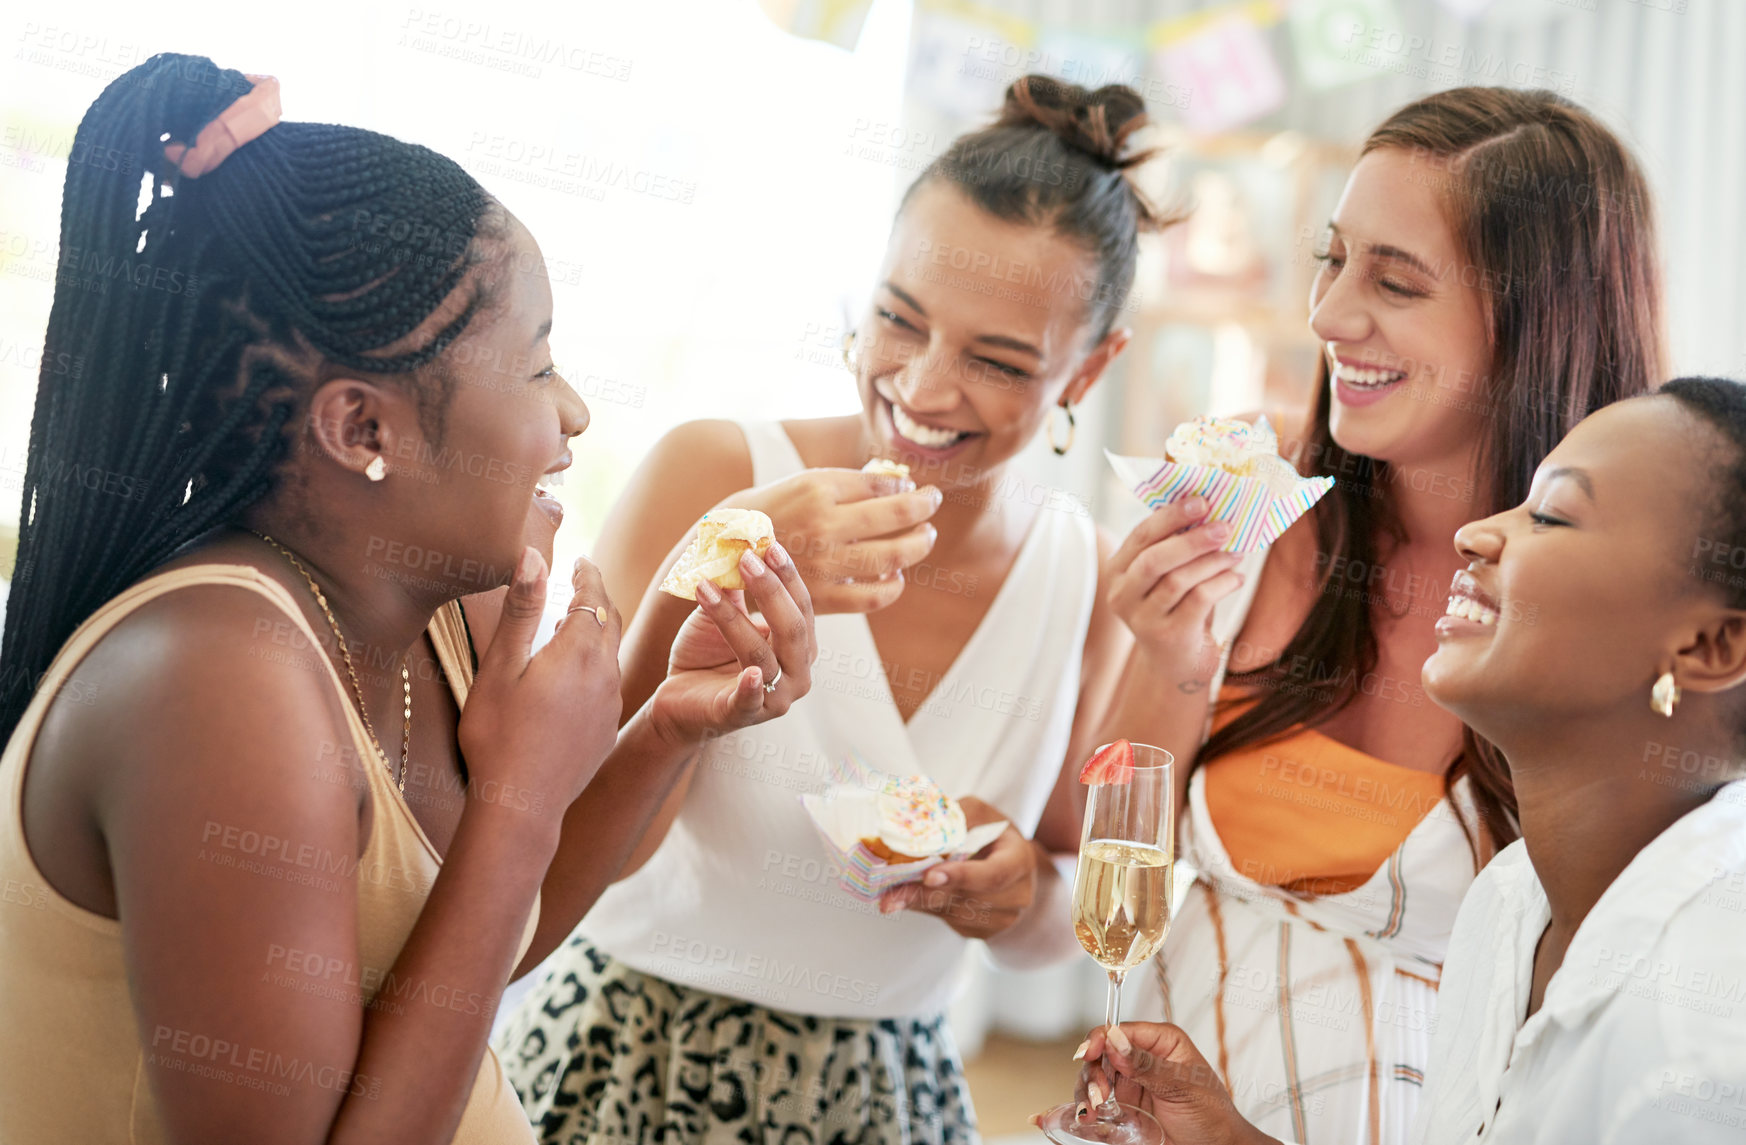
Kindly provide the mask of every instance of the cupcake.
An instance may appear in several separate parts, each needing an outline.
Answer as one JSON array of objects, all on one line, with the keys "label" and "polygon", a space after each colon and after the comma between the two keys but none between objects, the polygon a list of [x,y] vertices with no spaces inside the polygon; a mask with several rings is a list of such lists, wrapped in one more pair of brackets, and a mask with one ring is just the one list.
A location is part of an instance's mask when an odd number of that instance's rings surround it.
[{"label": "cupcake", "polygon": [[1218,467],[1236,476],[1260,478],[1275,497],[1290,490],[1298,480],[1298,475],[1289,462],[1279,456],[1277,437],[1265,419],[1253,425],[1238,419],[1201,416],[1178,425],[1165,445],[1166,459],[1175,463]]},{"label": "cupcake", "polygon": [[749,549],[762,557],[774,539],[773,523],[762,511],[725,508],[717,508],[704,515],[697,524],[697,536],[659,586],[662,591],[687,600],[696,600],[696,585],[706,579],[722,589],[733,590],[746,587],[739,569],[740,556]]},{"label": "cupcake", "polygon": [[902,864],[951,853],[961,846],[968,832],[965,816],[958,802],[945,794],[933,781],[920,774],[886,781],[873,804],[877,815],[877,835],[862,836],[861,841],[873,855],[890,864]]},{"label": "cupcake", "polygon": [[873,458],[862,467],[862,472],[871,474],[891,476],[900,479],[908,479],[910,472],[909,467],[905,464],[883,458]]},{"label": "cupcake", "polygon": [[856,900],[872,902],[894,887],[920,880],[928,869],[939,862],[974,855],[997,839],[1007,826],[1004,819],[968,828],[962,806],[925,775],[898,777],[876,770],[853,753],[831,765],[835,784],[828,793],[803,793],[799,800],[840,866],[838,886]]},{"label": "cupcake", "polygon": [[1205,520],[1231,523],[1234,531],[1221,548],[1230,552],[1254,552],[1268,547],[1335,485],[1332,476],[1301,477],[1289,461],[1279,455],[1277,435],[1263,416],[1253,424],[1233,418],[1198,417],[1177,426],[1166,443],[1164,459],[1105,454],[1120,481],[1151,509],[1197,497],[1207,504]]}]

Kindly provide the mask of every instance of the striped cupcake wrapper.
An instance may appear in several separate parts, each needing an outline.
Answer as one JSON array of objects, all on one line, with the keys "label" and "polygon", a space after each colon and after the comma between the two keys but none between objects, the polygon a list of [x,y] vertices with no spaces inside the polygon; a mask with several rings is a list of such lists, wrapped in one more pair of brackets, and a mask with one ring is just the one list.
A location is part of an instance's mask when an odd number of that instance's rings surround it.
[{"label": "striped cupcake wrapper", "polygon": [[1112,454],[1106,450],[1106,456],[1118,477],[1150,510],[1199,495],[1212,507],[1205,520],[1231,522],[1235,531],[1222,550],[1247,553],[1268,547],[1319,500],[1335,483],[1332,477],[1299,478],[1291,489],[1276,497],[1262,478],[1236,476],[1218,466],[1184,464]]}]

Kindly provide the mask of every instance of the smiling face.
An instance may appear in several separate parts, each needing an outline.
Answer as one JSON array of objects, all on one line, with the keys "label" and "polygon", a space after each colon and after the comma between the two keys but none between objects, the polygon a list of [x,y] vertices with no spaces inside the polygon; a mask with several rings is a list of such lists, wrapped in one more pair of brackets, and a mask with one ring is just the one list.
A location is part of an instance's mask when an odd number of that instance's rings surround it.
[{"label": "smiling face", "polygon": [[1093,347],[1086,294],[1096,289],[1098,268],[1094,256],[1048,227],[998,219],[937,179],[917,189],[896,221],[869,314],[855,333],[855,364],[865,426],[877,452],[910,465],[918,482],[967,485],[1021,451],[1061,400],[1079,401],[1127,340],[1127,331],[1115,331]]},{"label": "smiling face", "polygon": [[588,408],[555,370],[548,340],[553,314],[552,294],[538,247],[525,227],[511,216],[501,249],[481,272],[494,280],[495,302],[478,316],[440,359],[453,381],[442,442],[434,446],[420,437],[410,457],[388,456],[391,475],[440,492],[443,536],[427,545],[431,551],[470,555],[486,572],[450,560],[425,572],[429,579],[459,579],[453,587],[468,593],[506,583],[525,545],[532,544],[550,559],[553,538],[563,513],[556,499],[537,486],[571,463],[569,439],[587,429]]},{"label": "smiling face", "polygon": [[1524,505],[1462,527],[1455,545],[1471,564],[1455,578],[1448,614],[1437,622],[1438,651],[1424,664],[1423,683],[1432,699],[1490,738],[1502,740],[1513,728],[1615,716],[1619,711],[1646,712],[1650,684],[1721,607],[1719,596],[1692,573],[1715,495],[1704,479],[1715,451],[1725,448],[1715,432],[1665,396],[1617,402],[1587,417],[1544,459]]},{"label": "smiling face", "polygon": [[1383,148],[1365,155],[1355,167],[1332,217],[1322,265],[1311,290],[1311,326],[1324,345],[1330,368],[1330,432],[1342,449],[1394,463],[1463,472],[1486,427],[1478,408],[1492,387],[1487,375],[1493,360],[1481,287],[1487,277],[1467,262],[1429,168],[1399,149]]}]

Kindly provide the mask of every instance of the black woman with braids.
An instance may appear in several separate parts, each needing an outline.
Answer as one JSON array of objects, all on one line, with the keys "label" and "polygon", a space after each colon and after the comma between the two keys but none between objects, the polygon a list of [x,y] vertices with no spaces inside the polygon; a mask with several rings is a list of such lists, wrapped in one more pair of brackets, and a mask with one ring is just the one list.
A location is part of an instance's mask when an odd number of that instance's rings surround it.
[{"label": "black woman with braids", "polygon": [[[45,360],[76,351],[87,365],[77,377],[42,375],[31,432],[18,563],[4,634],[0,948],[0,1141],[527,1142],[532,1130],[485,1042],[503,986],[554,949],[612,878],[702,737],[772,718],[807,690],[813,649],[810,599],[782,549],[746,569],[746,599],[775,635],[720,597],[691,614],[654,694],[620,727],[618,619],[593,565],[577,562],[570,610],[549,645],[531,654],[559,512],[535,484],[566,465],[589,412],[550,364],[551,297],[531,235],[454,163],[426,149],[350,127],[278,121],[276,86],[189,56],[159,55],[113,81],[80,123],[74,152],[106,160],[69,166]],[[469,617],[459,598],[497,592]],[[115,481],[65,480],[74,467]]]}]

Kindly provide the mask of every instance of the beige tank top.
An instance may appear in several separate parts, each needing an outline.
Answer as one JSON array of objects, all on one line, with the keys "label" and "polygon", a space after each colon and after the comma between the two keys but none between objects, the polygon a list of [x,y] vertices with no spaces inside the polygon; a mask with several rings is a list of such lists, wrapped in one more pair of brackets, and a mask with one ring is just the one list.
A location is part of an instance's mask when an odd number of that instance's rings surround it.
[{"label": "beige tank top", "polygon": [[[88,652],[127,614],[165,593],[193,585],[228,585],[262,594],[291,618],[314,649],[320,643],[286,588],[248,566],[202,565],[163,573],[143,580],[105,604],[70,637],[49,668],[0,760],[0,987],[0,1142],[165,1143],[145,1067],[150,1050],[136,1029],[124,964],[120,923],[85,910],[56,893],[38,871],[23,839],[22,794],[27,761],[50,704]],[[374,1000],[418,917],[441,865],[437,853],[381,767],[364,767],[374,802],[372,829],[356,870],[360,975],[365,998]],[[492,1051],[487,1046],[454,1143],[533,1143],[533,1130]],[[472,660],[458,603],[450,602],[433,619],[428,632],[460,706],[472,679]],[[376,752],[339,677],[325,656],[315,655],[340,693],[359,758],[374,759]],[[538,916],[537,898],[516,961],[529,949]],[[221,1063],[240,1075],[250,1067]]]}]

